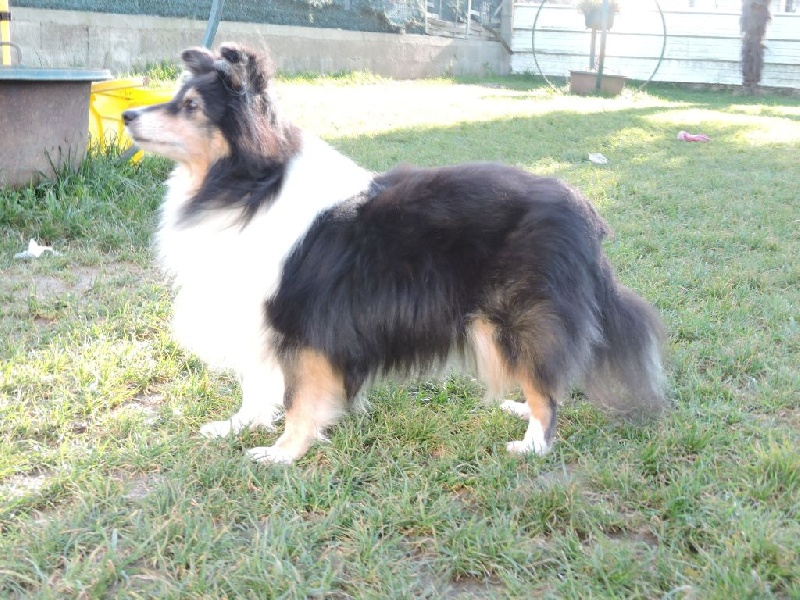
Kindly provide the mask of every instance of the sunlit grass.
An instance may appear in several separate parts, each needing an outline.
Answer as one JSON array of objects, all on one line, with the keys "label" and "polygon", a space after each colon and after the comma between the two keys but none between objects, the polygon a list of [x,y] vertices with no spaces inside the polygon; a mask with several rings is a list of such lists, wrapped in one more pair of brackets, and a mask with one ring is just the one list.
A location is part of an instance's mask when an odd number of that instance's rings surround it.
[{"label": "sunlit grass", "polygon": [[648,117],[655,123],[670,124],[675,127],[696,128],[712,127],[716,130],[723,128],[729,130],[736,129],[735,135],[737,140],[745,144],[758,145],[773,143],[782,144],[800,143],[800,121],[789,118],[791,113],[773,114],[769,116],[760,111],[756,114],[750,114],[746,111],[720,113],[718,112],[693,108],[684,110],[675,110],[662,113]]}]

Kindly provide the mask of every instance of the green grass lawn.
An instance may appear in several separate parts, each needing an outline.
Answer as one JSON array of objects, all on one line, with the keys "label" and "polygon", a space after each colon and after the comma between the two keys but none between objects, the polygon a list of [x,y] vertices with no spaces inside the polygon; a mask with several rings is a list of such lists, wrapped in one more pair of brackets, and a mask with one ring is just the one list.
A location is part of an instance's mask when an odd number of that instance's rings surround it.
[{"label": "green grass lawn", "polygon": [[[676,408],[659,421],[643,424],[620,422],[575,399],[560,411],[557,443],[548,457],[511,458],[504,442],[521,437],[525,424],[480,401],[481,392],[469,378],[374,390],[372,411],[348,417],[295,466],[268,468],[247,462],[243,449],[273,443],[276,434],[257,432],[214,442],[197,437],[200,424],[231,415],[239,406],[238,384],[228,374],[211,372],[169,338],[170,292],[151,264],[149,241],[169,164],[151,157],[136,165],[97,155],[55,182],[17,191],[0,190],[0,598],[533,598],[800,598],[800,100],[768,96],[748,98],[659,87],[613,99],[563,95],[529,79],[399,82],[356,76],[279,81],[285,113],[367,167],[380,171],[398,162],[435,165],[472,160],[498,160],[568,180],[589,195],[617,233],[605,246],[621,278],[659,308],[669,329],[670,394]],[[63,253],[25,262],[12,259],[33,237]],[[680,129],[711,136],[709,144],[679,142]],[[586,159],[590,152],[603,152],[610,163],[597,167]]]}]

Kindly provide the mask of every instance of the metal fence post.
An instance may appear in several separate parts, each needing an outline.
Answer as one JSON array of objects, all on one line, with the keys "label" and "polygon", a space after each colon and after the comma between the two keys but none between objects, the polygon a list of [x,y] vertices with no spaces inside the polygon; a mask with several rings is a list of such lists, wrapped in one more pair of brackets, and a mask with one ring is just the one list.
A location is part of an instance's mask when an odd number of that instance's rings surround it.
[{"label": "metal fence post", "polygon": [[213,0],[205,34],[203,40],[203,44],[206,48],[210,48],[213,43],[221,17],[225,1],[226,0]]}]

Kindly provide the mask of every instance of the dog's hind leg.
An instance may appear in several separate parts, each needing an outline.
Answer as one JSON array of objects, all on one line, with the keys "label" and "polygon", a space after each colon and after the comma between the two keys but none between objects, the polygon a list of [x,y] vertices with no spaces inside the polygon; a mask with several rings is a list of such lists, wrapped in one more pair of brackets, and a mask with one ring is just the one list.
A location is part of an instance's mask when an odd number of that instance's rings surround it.
[{"label": "dog's hind leg", "polygon": [[520,402],[513,400],[506,400],[501,403],[500,408],[504,411],[525,420],[529,420],[531,413],[530,407],[527,402]]},{"label": "dog's hind leg", "polygon": [[247,428],[254,429],[258,427],[272,429],[274,422],[278,416],[283,402],[285,386],[283,374],[275,359],[258,364],[245,370],[241,376],[242,402],[240,410],[227,420],[213,421],[201,427],[200,434],[212,438],[236,434]]},{"label": "dog's hind leg", "polygon": [[[521,388],[525,396],[525,403],[508,400],[501,404],[502,409],[521,418],[528,420],[528,427],[523,440],[508,442],[507,447],[508,451],[514,453],[529,453],[543,454],[550,450],[555,433],[557,405],[554,398],[555,394],[544,391],[529,370],[513,365],[511,355],[532,357],[536,356],[536,352],[521,352],[516,348],[513,353],[509,351],[508,340],[505,347],[500,343],[501,333],[488,319],[479,317],[473,319],[470,325],[468,338],[475,358],[478,375],[486,385],[488,394],[495,397],[507,390],[517,386]],[[515,343],[519,344],[519,336],[513,336]],[[516,363],[522,362],[517,358]]]},{"label": "dog's hind leg", "polygon": [[522,416],[527,414],[528,426],[523,439],[518,441],[512,441],[507,444],[508,451],[512,453],[527,453],[532,452],[539,455],[547,453],[551,448],[556,428],[557,405],[553,397],[540,391],[530,377],[523,376],[520,382],[526,401],[524,405],[519,402],[520,408],[515,410],[515,414]]},{"label": "dog's hind leg", "polygon": [[285,361],[284,372],[286,381],[285,406],[285,427],[284,432],[273,446],[253,448],[247,452],[251,458],[262,463],[277,463],[288,464],[304,455],[315,440],[322,437],[326,428],[334,424],[344,412],[346,406],[344,380],[323,354],[310,349],[299,350],[292,358]]}]

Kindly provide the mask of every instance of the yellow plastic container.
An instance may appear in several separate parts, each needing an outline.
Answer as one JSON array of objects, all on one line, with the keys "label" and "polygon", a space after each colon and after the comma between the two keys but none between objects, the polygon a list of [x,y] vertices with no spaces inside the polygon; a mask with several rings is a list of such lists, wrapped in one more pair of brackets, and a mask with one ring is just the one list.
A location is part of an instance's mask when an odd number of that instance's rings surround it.
[{"label": "yellow plastic container", "polygon": [[[170,101],[174,93],[174,89],[154,89],[146,87],[144,78],[124,78],[92,83],[90,99],[89,132],[89,145],[105,149],[110,145],[117,145],[122,151],[132,146],[132,141],[125,131],[121,114],[127,109]],[[141,152],[136,152],[134,160],[141,158]]]},{"label": "yellow plastic container", "polygon": [[3,46],[0,46],[0,65],[6,66],[11,65],[11,53],[10,18],[10,13],[8,0],[0,0],[0,13],[2,13],[2,18],[0,18],[0,42]]}]

